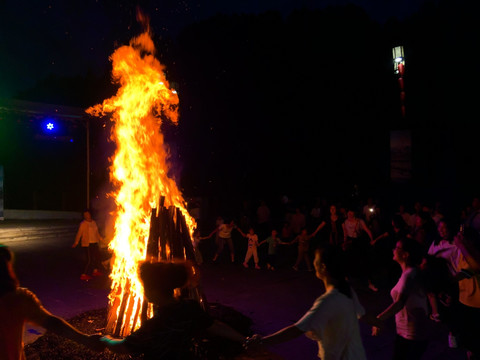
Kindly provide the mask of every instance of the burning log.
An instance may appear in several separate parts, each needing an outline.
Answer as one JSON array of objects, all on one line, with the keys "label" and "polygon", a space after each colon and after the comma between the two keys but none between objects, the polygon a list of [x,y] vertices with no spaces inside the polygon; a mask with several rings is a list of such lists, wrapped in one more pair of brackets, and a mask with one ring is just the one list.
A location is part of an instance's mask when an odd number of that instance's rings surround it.
[{"label": "burning log", "polygon": [[[125,327],[123,327],[123,322],[122,320],[124,317],[125,310],[128,302],[129,302],[130,298],[130,291],[125,291],[122,299],[120,303],[119,302],[119,307],[117,317],[115,324],[113,335],[118,337],[119,336],[124,336],[122,335],[126,332],[121,330]],[[127,281],[127,289],[129,288],[129,284]]]},{"label": "burning log", "polygon": [[[167,261],[175,259],[186,259],[195,264],[194,250],[190,234],[185,217],[179,208],[173,207],[167,208],[163,206],[158,209],[152,209],[151,213],[150,222],[149,237],[147,243],[147,250],[146,261]],[[128,281],[122,299],[117,296],[113,304],[109,310],[107,321],[106,332],[118,337],[122,337],[127,335],[136,328],[137,325],[147,320],[150,306],[146,300],[139,299],[134,297],[129,290],[130,284]],[[181,295],[190,298],[197,300],[205,309],[206,305],[206,299],[198,283],[194,288],[185,289]],[[162,198],[159,203],[163,204]]]}]

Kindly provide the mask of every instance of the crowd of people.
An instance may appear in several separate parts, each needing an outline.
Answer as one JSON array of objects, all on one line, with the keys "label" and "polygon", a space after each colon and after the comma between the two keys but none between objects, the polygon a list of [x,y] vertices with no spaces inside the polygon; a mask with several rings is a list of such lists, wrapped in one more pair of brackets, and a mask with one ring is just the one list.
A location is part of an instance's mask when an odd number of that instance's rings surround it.
[{"label": "crowd of people", "polygon": [[[260,202],[256,219],[242,219],[238,224],[231,218],[218,217],[214,229],[202,237],[199,228],[194,237],[195,259],[154,263],[146,262],[139,266],[139,277],[143,284],[145,296],[154,306],[154,316],[125,339],[115,339],[108,336],[84,334],[46,310],[32,292],[19,286],[13,266],[13,254],[5,245],[0,247],[0,358],[24,359],[21,339],[25,322],[32,322],[97,351],[108,350],[124,354],[143,354],[145,359],[183,359],[196,358],[192,340],[203,333],[226,338],[247,348],[272,345],[290,340],[303,334],[318,343],[318,355],[321,359],[366,360],[358,320],[363,319],[372,326],[371,336],[377,336],[390,318],[394,318],[396,331],[393,359],[421,359],[428,346],[430,330],[439,321],[449,329],[449,346],[464,348],[469,360],[480,358],[480,281],[480,201],[475,197],[470,206],[453,219],[444,214],[439,206],[429,208],[417,202],[411,214],[402,205],[392,214],[383,214],[380,205],[371,199],[360,205],[344,207],[336,203],[319,202],[308,212],[298,205],[286,210],[279,219],[274,219],[265,201]],[[279,248],[288,249],[290,264],[282,263],[294,271],[311,270],[323,283],[325,291],[298,321],[271,334],[247,336],[210,316],[197,302],[178,295],[174,290],[191,286],[195,268],[204,262],[200,243],[215,236],[215,247],[210,262],[221,262],[225,243],[229,250],[228,262],[236,264],[238,246],[234,234],[244,241],[245,256],[242,263],[247,269],[253,256],[255,269],[275,270],[282,266],[277,257]],[[390,288],[391,304],[378,314],[368,314],[358,299],[353,283],[354,279],[363,280],[374,293],[382,286]],[[89,214],[85,213],[73,246],[82,243],[87,257],[85,273],[96,266],[90,260],[97,255],[96,242],[101,240]],[[264,259],[257,251],[264,243],[268,245]]]},{"label": "crowd of people", "polygon": [[[475,197],[470,204],[453,216],[454,212],[444,213],[439,203],[429,206],[418,201],[413,204],[410,214],[403,203],[387,215],[373,198],[368,198],[365,203],[346,206],[333,202],[319,201],[308,211],[300,206],[294,206],[282,213],[279,219],[272,218],[266,203],[262,200],[256,214],[262,214],[262,226],[257,227],[255,218],[241,221],[238,226],[229,218],[230,227],[248,239],[247,255],[243,264],[246,268],[252,253],[255,260],[255,268],[260,269],[264,265],[268,270],[284,266],[299,272],[304,262],[303,270],[312,271],[312,260],[318,262],[319,250],[328,247],[336,249],[344,260],[342,274],[351,283],[364,284],[375,293],[382,287],[391,289],[392,304],[372,319],[369,315],[373,336],[378,335],[389,318],[395,318],[397,337],[395,341],[394,359],[420,359],[427,349],[428,337],[434,323],[440,322],[446,325],[449,331],[448,342],[449,347],[461,347],[467,350],[469,360],[480,357],[479,341],[480,335],[480,295],[478,265],[480,261],[480,200]],[[263,339],[264,344],[271,344],[289,339],[307,331],[296,324]],[[262,259],[257,253],[257,248],[268,240],[270,245],[267,256]],[[279,263],[275,258],[282,247],[288,262]],[[346,358],[325,355],[324,342],[319,345],[321,358]],[[213,261],[217,262],[222,250],[218,245]],[[242,224],[248,224],[249,234],[245,235],[241,228]],[[233,248],[242,246],[233,240]],[[317,276],[325,282],[315,266]],[[310,313],[316,312],[317,305],[311,308]],[[351,359],[363,358],[358,354]],[[296,242],[299,248],[291,247]]]}]

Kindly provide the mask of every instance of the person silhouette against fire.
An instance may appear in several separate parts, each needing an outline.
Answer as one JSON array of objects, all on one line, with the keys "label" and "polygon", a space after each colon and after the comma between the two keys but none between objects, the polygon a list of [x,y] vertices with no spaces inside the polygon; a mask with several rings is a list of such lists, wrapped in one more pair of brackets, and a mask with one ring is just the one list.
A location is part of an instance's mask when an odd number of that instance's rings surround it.
[{"label": "person silhouette against fire", "polygon": [[139,275],[143,284],[145,298],[154,305],[154,316],[143,323],[139,329],[122,339],[115,339],[107,335],[98,340],[111,351],[118,354],[144,355],[144,360],[157,359],[194,359],[194,339],[204,336],[217,336],[228,339],[240,344],[245,343],[246,337],[224,323],[214,319],[202,309],[198,301],[174,296],[174,289],[185,288],[192,284],[194,278],[193,265],[187,261],[172,262],[142,263],[139,268]]}]

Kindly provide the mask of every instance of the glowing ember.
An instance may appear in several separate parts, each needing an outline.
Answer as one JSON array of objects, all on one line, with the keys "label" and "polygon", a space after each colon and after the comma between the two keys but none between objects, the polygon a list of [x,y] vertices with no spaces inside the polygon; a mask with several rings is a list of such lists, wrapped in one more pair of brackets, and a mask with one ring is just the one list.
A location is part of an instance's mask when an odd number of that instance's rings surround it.
[{"label": "glowing ember", "polygon": [[[154,56],[155,49],[147,22],[140,13],[140,20],[145,24],[146,32],[131,40],[130,45],[118,48],[111,57],[113,68],[112,73],[114,81],[120,84],[117,95],[87,110],[89,114],[97,116],[111,112],[113,124],[111,139],[117,146],[110,170],[111,181],[116,189],[113,194],[117,207],[114,237],[108,247],[114,251],[114,262],[111,273],[112,287],[109,297],[110,305],[118,307],[117,316],[124,318],[118,320],[123,327],[120,333],[126,335],[140,326],[140,321],[137,317],[143,303],[143,291],[137,272],[139,262],[145,260],[152,208],[158,208],[158,201],[162,195],[165,199],[165,206],[174,206],[180,209],[185,218],[191,235],[195,226],[195,221],[187,212],[183,198],[174,180],[168,177],[167,153],[161,131],[161,118],[168,119],[176,124],[178,120],[178,96],[175,90],[171,89],[163,71],[164,68]],[[120,307],[128,309],[122,315]],[[122,307],[117,305],[123,301]]]}]

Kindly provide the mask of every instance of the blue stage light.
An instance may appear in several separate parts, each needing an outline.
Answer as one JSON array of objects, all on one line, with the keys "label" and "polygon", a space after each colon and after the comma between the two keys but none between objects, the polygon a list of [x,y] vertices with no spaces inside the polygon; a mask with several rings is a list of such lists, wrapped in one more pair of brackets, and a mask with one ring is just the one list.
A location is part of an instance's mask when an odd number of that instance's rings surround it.
[{"label": "blue stage light", "polygon": [[61,124],[56,120],[51,118],[45,118],[41,123],[41,131],[44,135],[49,136],[57,136],[59,135],[63,132]]}]

